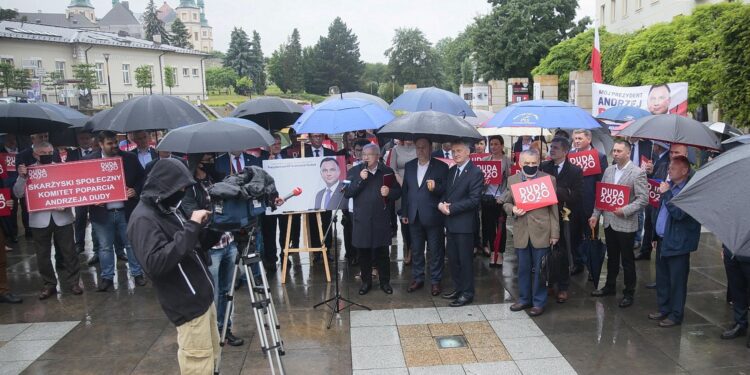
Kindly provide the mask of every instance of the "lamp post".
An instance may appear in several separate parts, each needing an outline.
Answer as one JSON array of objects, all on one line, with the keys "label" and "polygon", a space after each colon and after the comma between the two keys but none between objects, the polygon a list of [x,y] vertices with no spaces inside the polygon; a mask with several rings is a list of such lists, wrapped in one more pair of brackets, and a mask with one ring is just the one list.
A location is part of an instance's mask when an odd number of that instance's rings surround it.
[{"label": "lamp post", "polygon": [[391,99],[392,101],[395,100],[395,75],[391,75],[392,81],[392,97]]},{"label": "lamp post", "polygon": [[108,53],[104,53],[103,55],[105,59],[107,74],[107,82],[109,98],[109,104],[111,107],[113,106],[111,85],[110,74],[109,63],[108,65],[110,54]]}]

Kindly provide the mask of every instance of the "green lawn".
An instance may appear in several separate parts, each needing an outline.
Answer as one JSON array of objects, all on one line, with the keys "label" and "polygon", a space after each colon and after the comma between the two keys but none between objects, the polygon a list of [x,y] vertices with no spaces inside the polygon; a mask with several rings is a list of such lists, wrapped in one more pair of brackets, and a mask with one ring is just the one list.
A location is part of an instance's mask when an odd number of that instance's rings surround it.
[{"label": "green lawn", "polygon": [[[272,85],[265,91],[265,96],[275,96],[299,101],[317,103],[322,102],[326,97],[318,95],[305,93],[294,93],[284,94],[277,86]],[[250,97],[233,94],[228,95],[226,94],[210,94],[209,92],[208,98],[205,102],[208,106],[217,107],[223,106],[228,103],[239,104],[250,99]]]}]

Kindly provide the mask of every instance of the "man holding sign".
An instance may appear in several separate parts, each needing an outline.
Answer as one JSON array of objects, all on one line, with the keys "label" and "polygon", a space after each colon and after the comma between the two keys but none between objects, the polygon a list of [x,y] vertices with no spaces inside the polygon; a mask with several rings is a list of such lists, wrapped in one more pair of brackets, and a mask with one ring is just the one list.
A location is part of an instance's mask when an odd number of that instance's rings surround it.
[{"label": "man holding sign", "polygon": [[[586,227],[585,222],[591,215],[594,209],[595,195],[595,184],[603,179],[601,172],[595,174],[587,175],[584,170],[583,184],[582,219],[581,227]],[[574,153],[594,150],[598,154],[600,171],[605,170],[608,164],[606,156],[602,153],[591,146],[592,136],[591,131],[586,129],[578,129],[573,132],[573,140],[574,148],[570,153]],[[572,275],[578,274],[583,271],[583,267],[574,267]],[[597,228],[598,231],[598,223]]]},{"label": "man holding sign", "polygon": [[[601,214],[604,218],[604,224],[607,249],[607,280],[604,287],[591,293],[592,296],[598,297],[616,294],[616,282],[621,260],[624,274],[625,288],[623,292],[624,296],[619,305],[622,309],[632,305],[636,282],[636,276],[633,247],[638,226],[638,214],[648,203],[648,184],[645,171],[635,166],[630,159],[631,147],[627,141],[616,139],[612,152],[613,159],[615,164],[607,168],[602,178],[603,183],[624,186],[629,192],[623,199],[623,206],[608,212],[596,207],[588,221],[589,226],[593,228],[597,226]],[[607,201],[607,197],[597,196],[597,201]],[[614,191],[621,191],[614,189],[600,189],[601,192]]]},{"label": "man holding sign", "polygon": [[550,247],[559,241],[559,218],[555,188],[555,178],[539,170],[540,156],[535,150],[528,150],[520,153],[521,173],[508,177],[508,183],[510,190],[505,193],[502,199],[506,213],[514,217],[514,244],[518,257],[518,272],[519,294],[518,302],[510,307],[511,311],[519,311],[528,309],[528,315],[533,317],[543,314],[547,299],[547,290],[540,280],[542,257],[550,251]]}]

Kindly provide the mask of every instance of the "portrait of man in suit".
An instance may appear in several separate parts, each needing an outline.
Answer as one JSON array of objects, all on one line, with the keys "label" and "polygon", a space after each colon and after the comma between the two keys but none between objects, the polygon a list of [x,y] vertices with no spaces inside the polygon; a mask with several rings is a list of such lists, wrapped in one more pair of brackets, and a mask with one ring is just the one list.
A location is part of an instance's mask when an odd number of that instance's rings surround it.
[{"label": "portrait of man in suit", "polygon": [[341,207],[346,207],[346,200],[343,199],[343,193],[340,188],[340,181],[341,169],[337,160],[333,157],[326,157],[321,160],[320,165],[320,172],[322,181],[325,183],[325,187],[317,192],[315,199],[315,210],[334,210],[337,208],[337,204]]}]

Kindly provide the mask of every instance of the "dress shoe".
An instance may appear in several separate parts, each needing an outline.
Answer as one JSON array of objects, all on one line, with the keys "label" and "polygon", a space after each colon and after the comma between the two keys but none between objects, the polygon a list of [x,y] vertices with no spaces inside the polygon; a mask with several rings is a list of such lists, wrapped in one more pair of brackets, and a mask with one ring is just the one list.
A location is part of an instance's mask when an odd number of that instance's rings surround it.
[{"label": "dress shoe", "polygon": [[380,289],[387,294],[393,294],[393,289],[389,283],[381,283],[380,285]]},{"label": "dress shoe", "polygon": [[233,335],[231,331],[231,330],[228,329],[226,333],[225,339],[227,344],[231,346],[241,346],[244,344],[244,340]]},{"label": "dress shoe", "polygon": [[625,308],[631,306],[633,303],[633,297],[629,296],[624,296],[618,305],[621,308]]},{"label": "dress shoe", "polygon": [[2,303],[17,304],[22,303],[23,300],[19,297],[10,292],[6,292],[8,293],[4,293],[0,294],[0,303]]},{"label": "dress shoe", "polygon": [[442,290],[439,284],[432,284],[431,288],[431,292],[432,296],[439,296]]},{"label": "dress shoe", "polygon": [[363,283],[359,290],[359,295],[363,295],[367,294],[370,290],[371,288],[371,284],[367,283]]},{"label": "dress shoe", "polygon": [[531,309],[527,310],[527,315],[531,317],[535,317],[540,315],[543,314],[544,310],[544,308],[540,307],[532,307]]},{"label": "dress shoe", "polygon": [[650,260],[651,258],[650,253],[646,253],[640,252],[642,253],[638,253],[634,258],[634,260],[638,261],[641,260]]},{"label": "dress shoe", "polygon": [[97,292],[107,292],[109,288],[113,286],[113,281],[109,279],[102,279],[100,283],[98,289],[97,287]]},{"label": "dress shoe", "polygon": [[442,295],[442,298],[447,299],[457,299],[460,295],[461,294],[457,291],[455,290],[450,292],[449,292]]},{"label": "dress shoe", "polygon": [[459,307],[464,306],[470,304],[473,300],[472,298],[468,298],[462,295],[456,299],[449,304],[450,307]]},{"label": "dress shoe", "polygon": [[83,294],[83,289],[77,284],[75,284],[71,286],[70,291],[75,295],[79,295]]},{"label": "dress shoe", "polygon": [[655,282],[653,283],[649,283],[645,285],[645,288],[648,289],[656,289],[656,284]]},{"label": "dress shoe", "polygon": [[144,275],[139,275],[134,277],[134,281],[135,285],[142,287],[146,285],[147,283]]},{"label": "dress shoe", "polygon": [[524,310],[533,306],[530,304],[514,303],[516,304],[511,305],[510,308],[511,311],[516,312]]},{"label": "dress shoe", "polygon": [[420,289],[424,286],[424,282],[422,282],[412,281],[408,288],[407,287],[407,292],[411,293],[412,292],[416,290]]},{"label": "dress shoe", "polygon": [[42,288],[38,296],[39,300],[44,300],[48,298],[57,293],[56,287],[52,286],[53,287],[46,287]]},{"label": "dress shoe", "polygon": [[601,297],[611,295],[615,295],[616,291],[615,290],[610,288],[605,287],[600,289],[591,292],[591,296],[596,297]]},{"label": "dress shoe", "polygon": [[648,319],[652,320],[656,320],[658,321],[666,319],[668,315],[660,312],[655,312],[653,313],[649,313],[648,315]]},{"label": "dress shoe", "polygon": [[666,328],[673,327],[677,325],[680,325],[680,323],[675,322],[672,320],[668,318],[661,320],[658,324],[659,327]]},{"label": "dress shoe", "polygon": [[747,333],[747,328],[742,326],[738,324],[734,324],[736,325],[731,329],[724,331],[721,336],[722,339],[733,339],[741,336],[745,336]]},{"label": "dress shoe", "polygon": [[583,272],[584,270],[584,266],[582,265],[574,265],[570,270],[570,274],[571,276],[579,274]]},{"label": "dress shoe", "polygon": [[568,292],[566,291],[559,291],[557,295],[557,303],[564,303],[568,300],[569,296]]},{"label": "dress shoe", "polygon": [[99,257],[97,253],[96,253],[87,261],[87,265],[89,266],[93,266],[99,263],[100,262]]}]

